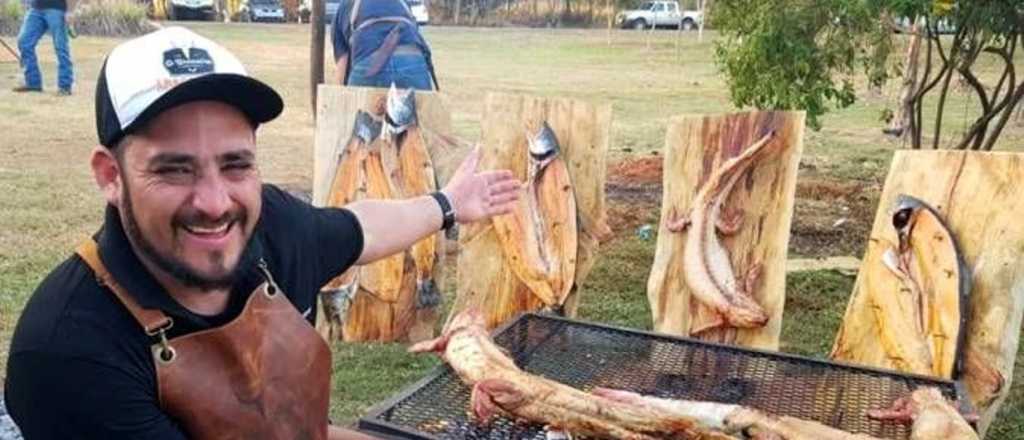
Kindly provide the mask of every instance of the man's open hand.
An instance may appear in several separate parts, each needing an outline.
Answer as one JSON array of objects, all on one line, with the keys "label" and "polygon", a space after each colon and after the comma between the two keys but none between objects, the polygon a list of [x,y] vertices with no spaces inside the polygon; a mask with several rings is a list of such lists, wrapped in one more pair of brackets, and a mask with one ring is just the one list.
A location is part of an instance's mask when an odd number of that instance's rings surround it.
[{"label": "man's open hand", "polygon": [[514,204],[518,199],[522,185],[509,170],[500,170],[476,171],[482,155],[478,146],[465,158],[448,183],[442,191],[448,198],[452,205],[455,212],[457,223],[468,223],[482,220],[511,212]]}]

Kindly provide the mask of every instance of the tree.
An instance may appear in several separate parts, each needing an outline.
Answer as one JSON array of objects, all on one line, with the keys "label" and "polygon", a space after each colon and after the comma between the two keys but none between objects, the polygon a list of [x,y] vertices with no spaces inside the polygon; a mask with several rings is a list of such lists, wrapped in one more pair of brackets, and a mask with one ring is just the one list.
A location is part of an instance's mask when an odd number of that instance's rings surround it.
[{"label": "tree", "polygon": [[[950,86],[955,76],[969,87],[978,103],[979,113],[957,143],[956,148],[990,150],[1024,95],[1024,80],[1018,80],[1013,61],[1018,45],[1024,42],[1024,0],[721,0],[716,4],[714,19],[723,36],[716,48],[716,60],[726,73],[733,102],[739,106],[751,105],[761,108],[801,109],[807,111],[809,124],[820,129],[820,116],[834,107],[843,108],[855,102],[854,77],[864,73],[871,83],[877,85],[898,74],[903,66],[889,61],[894,45],[894,20],[879,20],[879,17],[895,17],[908,24],[920,22],[924,62],[913,74],[916,78],[909,100],[908,134],[913,148],[922,148],[925,98],[937,99],[932,128],[932,147],[938,149]],[[985,81],[978,74],[979,60],[988,56],[1002,67],[1002,73]]]}]

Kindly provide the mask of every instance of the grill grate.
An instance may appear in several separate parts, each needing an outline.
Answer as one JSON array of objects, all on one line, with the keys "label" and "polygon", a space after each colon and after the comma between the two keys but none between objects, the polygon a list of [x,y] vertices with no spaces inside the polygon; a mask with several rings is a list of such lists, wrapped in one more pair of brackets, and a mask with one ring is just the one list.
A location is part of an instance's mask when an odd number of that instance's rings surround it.
[{"label": "grill grate", "polygon": [[[543,315],[525,314],[495,333],[495,342],[506,349],[523,370],[585,390],[599,386],[627,390],[660,397],[712,401],[745,405],[776,414],[817,421],[846,431],[893,439],[905,439],[910,436],[908,427],[870,420],[865,415],[868,409],[883,407],[920,385],[936,386],[952,399],[956,397],[955,383],[932,378],[852,366],[796,356],[738,348]],[[448,366],[444,365],[397,396],[377,406],[359,422],[359,428],[374,433],[413,439],[545,439],[544,427],[498,417],[487,426],[474,423],[469,416],[469,390]]]}]

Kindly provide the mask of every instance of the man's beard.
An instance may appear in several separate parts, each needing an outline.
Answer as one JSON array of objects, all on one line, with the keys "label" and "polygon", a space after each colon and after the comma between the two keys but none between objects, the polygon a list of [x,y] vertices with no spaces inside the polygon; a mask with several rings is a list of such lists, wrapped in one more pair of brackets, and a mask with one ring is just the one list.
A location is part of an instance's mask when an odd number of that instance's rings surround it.
[{"label": "man's beard", "polygon": [[[169,255],[164,255],[146,238],[142,234],[134,215],[130,194],[127,185],[124,185],[124,197],[121,204],[122,223],[127,234],[135,244],[142,257],[147,259],[186,287],[207,291],[231,288],[240,277],[241,272],[255,263],[256,257],[253,244],[254,237],[250,236],[245,245],[236,265],[220,277],[211,277],[203,275],[194,270],[185,263]],[[244,228],[247,223],[247,217],[243,211],[232,227]],[[172,228],[177,229],[176,219],[172,219]],[[223,259],[223,253],[218,258]]]}]

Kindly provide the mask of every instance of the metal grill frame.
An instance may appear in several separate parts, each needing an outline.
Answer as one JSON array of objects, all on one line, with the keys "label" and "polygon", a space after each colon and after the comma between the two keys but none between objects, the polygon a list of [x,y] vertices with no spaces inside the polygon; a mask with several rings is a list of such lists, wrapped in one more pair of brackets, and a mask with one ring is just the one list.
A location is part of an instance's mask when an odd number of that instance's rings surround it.
[{"label": "metal grill frame", "polygon": [[[961,408],[970,409],[970,403],[965,399],[966,391],[962,382],[915,374],[883,369],[837,361],[832,361],[786,353],[728,345],[689,338],[599,323],[584,321],[542,313],[522,313],[495,329],[490,335],[496,339],[520,325],[529,325],[527,321],[535,319],[559,322],[567,325],[620,333],[662,341],[681,343],[730,352],[734,356],[754,355],[778,360],[808,364],[834,370],[843,370],[857,374],[881,375],[896,380],[912,381],[939,388],[946,396],[954,399]],[[424,388],[450,374],[464,387],[461,381],[447,363],[436,367],[423,378],[406,387],[394,396],[370,408],[365,416],[358,421],[357,428],[362,431],[387,438],[427,440],[441,440],[442,438],[416,429],[412,427],[387,421],[387,414]],[[553,336],[549,335],[537,345],[523,352],[511,353],[514,359],[529,356]]]}]

